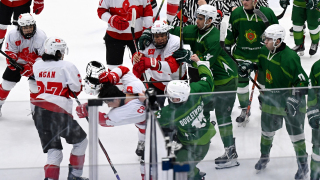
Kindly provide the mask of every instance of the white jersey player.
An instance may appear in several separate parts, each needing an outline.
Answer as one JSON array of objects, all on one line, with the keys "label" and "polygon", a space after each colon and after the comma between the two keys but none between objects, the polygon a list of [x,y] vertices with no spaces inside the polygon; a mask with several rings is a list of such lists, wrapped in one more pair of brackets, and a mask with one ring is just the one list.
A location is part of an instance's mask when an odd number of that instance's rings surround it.
[{"label": "white jersey player", "polygon": [[[140,50],[140,54],[136,53],[133,57],[133,61],[137,63],[133,67],[134,74],[138,77],[146,70],[151,76],[151,81],[168,81],[168,82],[154,83],[150,84],[150,87],[155,87],[157,91],[157,94],[163,94],[165,87],[171,79],[172,80],[179,80],[179,64],[176,60],[172,55],[174,51],[178,50],[180,47],[180,37],[173,35],[168,32],[172,27],[163,21],[156,21],[152,27],[151,31],[153,38],[153,42],[149,46],[142,50]],[[182,80],[185,75],[186,69],[184,64],[182,64]],[[158,102],[162,108],[165,100],[160,98],[158,98]]]},{"label": "white jersey player", "polygon": [[44,44],[45,51],[41,60],[39,60],[34,64],[33,69],[39,90],[39,94],[33,103],[35,106],[33,117],[41,142],[44,153],[47,153],[47,161],[44,167],[45,173],[45,180],[59,179],[59,174],[60,164],[63,158],[61,137],[65,138],[66,142],[73,145],[69,160],[69,167],[68,180],[89,180],[86,178],[81,177],[85,158],[85,152],[88,144],[87,135],[78,123],[73,119],[72,112],[72,101],[70,98],[80,93],[82,89],[81,78],[80,74],[75,65],[70,62],[64,61],[64,56],[68,50],[66,42],[62,39],[58,37],[49,37]]},{"label": "white jersey player", "polygon": [[[14,63],[20,64],[23,68],[23,70],[17,69],[11,65],[7,57],[7,67],[3,75],[3,80],[0,86],[0,110],[10,92],[14,87],[20,80],[23,75],[29,78],[30,98],[31,102],[37,95],[38,89],[35,81],[32,75],[33,75],[32,67],[36,60],[41,57],[44,51],[43,44],[47,37],[43,31],[36,27],[36,22],[30,13],[26,13],[20,15],[18,19],[18,29],[14,29],[8,33],[5,44],[5,53],[12,59]],[[34,106],[31,106],[32,111]]]},{"label": "white jersey player", "polygon": [[[106,127],[110,127],[123,125],[130,124],[135,124],[139,130],[138,137],[139,140],[136,152],[137,155],[143,157],[144,153],[145,133],[146,124],[145,123],[146,114],[145,110],[145,106],[142,100],[137,96],[143,96],[146,89],[141,80],[136,77],[127,67],[123,66],[119,66],[115,68],[110,72],[104,72],[100,74],[99,79],[100,83],[103,83],[98,96],[100,98],[109,98],[104,101],[108,106],[112,108],[108,114],[99,112],[99,125]],[[87,103],[77,106],[76,110],[79,118],[83,118],[88,116],[87,107]],[[123,85],[123,91],[119,90],[115,84],[119,83],[121,78]],[[144,177],[144,165],[141,166],[141,173],[143,179]],[[89,81],[85,81],[85,83],[90,83]],[[85,85],[85,89],[86,88],[90,86]],[[87,89],[86,92],[90,92]],[[90,94],[96,94],[95,92]]]}]

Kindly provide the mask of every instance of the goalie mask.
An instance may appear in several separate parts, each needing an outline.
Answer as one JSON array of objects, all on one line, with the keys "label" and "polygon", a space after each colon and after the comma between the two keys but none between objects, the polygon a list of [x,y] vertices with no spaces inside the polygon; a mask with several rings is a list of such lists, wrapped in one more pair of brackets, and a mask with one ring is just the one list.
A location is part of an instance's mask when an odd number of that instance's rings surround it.
[{"label": "goalie mask", "polygon": [[58,37],[50,37],[49,39],[48,37],[44,44],[44,47],[45,51],[44,51],[46,54],[55,56],[57,51],[60,51],[61,55],[68,54],[68,48],[66,42],[62,39]]},{"label": "goalie mask", "polygon": [[94,95],[98,95],[102,86],[99,81],[99,76],[102,72],[106,71],[105,67],[99,62],[95,61],[92,61],[88,63],[86,69],[86,77],[84,80],[84,90],[87,94]]},{"label": "goalie mask", "polygon": [[[273,48],[274,46],[273,54],[276,50],[276,47],[280,45],[284,40],[286,35],[285,30],[281,25],[277,24],[272,24],[274,25],[269,26],[262,35],[262,41],[265,42],[267,40],[269,40],[273,42]],[[276,45],[278,39],[281,41],[277,44]]]},{"label": "goalie mask", "polygon": [[[165,89],[165,93],[168,97],[171,102],[174,103],[179,103],[187,101],[190,94],[190,90],[191,90],[189,85],[186,81],[178,80],[174,80],[169,82]],[[175,98],[180,98],[180,101],[177,102],[172,100]]]},{"label": "goalie mask", "polygon": [[202,29],[201,30],[205,29],[206,27],[210,25],[211,24],[207,24],[207,22],[210,18],[212,19],[211,23],[212,23],[216,20],[218,13],[216,7],[206,4],[205,5],[201,5],[197,10],[196,13],[196,17],[198,17],[198,15],[203,15],[205,18],[204,25]]},{"label": "goalie mask", "polygon": [[[18,29],[20,33],[25,39],[29,39],[33,37],[36,32],[36,22],[33,17],[30,13],[23,13],[25,14],[21,14],[18,19]],[[31,28],[33,28],[32,32],[31,29]]]},{"label": "goalie mask", "polygon": [[[156,20],[151,28],[153,43],[157,49],[161,49],[165,47],[168,41],[169,37],[169,33],[168,31],[173,28],[172,26],[168,25],[165,21],[157,20],[157,22]],[[164,35],[166,36],[165,43],[164,41],[158,40],[158,35],[159,36],[162,36],[160,35]],[[159,37],[160,38],[162,37]]]}]

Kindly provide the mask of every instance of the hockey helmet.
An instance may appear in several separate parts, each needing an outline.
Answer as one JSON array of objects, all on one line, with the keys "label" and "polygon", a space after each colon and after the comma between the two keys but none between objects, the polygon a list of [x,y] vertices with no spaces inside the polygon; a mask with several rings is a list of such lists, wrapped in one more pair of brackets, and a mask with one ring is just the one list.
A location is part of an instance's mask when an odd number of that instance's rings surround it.
[{"label": "hockey helmet", "polygon": [[[165,94],[167,95],[171,102],[175,103],[179,103],[187,101],[190,94],[190,91],[191,89],[188,83],[188,82],[181,80],[173,80],[169,82],[165,89]],[[173,98],[180,98],[180,101],[178,102],[173,102]]]},{"label": "hockey helmet", "polygon": [[56,52],[59,50],[62,55],[67,54],[68,54],[68,48],[66,42],[62,39],[58,37],[52,36],[54,37],[47,38],[44,44],[44,47],[45,51],[44,51],[46,54],[55,56]]},{"label": "hockey helmet", "polygon": [[[157,20],[157,22],[156,20],[151,28],[153,43],[156,47],[156,48],[161,49],[165,47],[169,39],[169,30],[173,28],[172,26],[168,25],[166,21],[162,20]],[[165,44],[159,45],[155,42],[154,38],[154,34],[164,34],[162,33],[166,33],[167,37],[167,42]]]},{"label": "hockey helmet", "polygon": [[277,40],[280,39],[280,43],[279,44],[281,44],[284,40],[286,35],[285,30],[281,25],[277,24],[272,24],[274,25],[269,26],[262,35],[262,40],[263,42],[268,38],[272,39],[273,43],[273,45],[275,48],[278,44],[276,45]]},{"label": "hockey helmet", "polygon": [[[25,39],[29,39],[33,37],[36,32],[36,22],[33,17],[30,13],[23,13],[25,14],[21,14],[18,19],[18,29],[21,34]],[[33,26],[33,31],[31,33],[25,34],[23,32],[21,27],[25,27],[26,26]]]},{"label": "hockey helmet", "polygon": [[205,4],[206,5],[202,5],[197,9],[196,14],[196,18],[197,16],[197,15],[201,15],[205,16],[205,21],[206,21],[210,18],[212,18],[212,23],[214,22],[217,17],[218,13],[216,7],[215,7],[211,5]]}]

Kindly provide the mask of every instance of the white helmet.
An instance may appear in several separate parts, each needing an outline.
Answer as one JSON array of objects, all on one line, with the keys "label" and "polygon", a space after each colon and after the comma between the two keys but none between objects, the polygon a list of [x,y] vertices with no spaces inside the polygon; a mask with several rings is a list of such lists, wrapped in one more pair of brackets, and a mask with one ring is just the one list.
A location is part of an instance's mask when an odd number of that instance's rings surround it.
[{"label": "white helmet", "polygon": [[68,54],[68,48],[66,42],[62,39],[58,37],[52,36],[54,37],[47,38],[47,39],[44,44],[45,53],[49,55],[51,55],[55,56],[56,52],[59,51],[62,55],[67,54]]},{"label": "white helmet", "polygon": [[213,22],[216,18],[218,14],[216,7],[215,7],[211,5],[205,4],[206,5],[202,5],[197,9],[196,13],[196,17],[197,15],[201,15],[205,16],[205,20],[206,22],[209,18],[213,18],[212,19]]},{"label": "white helmet", "polygon": [[[161,49],[165,47],[168,41],[169,37],[169,33],[168,31],[174,27],[169,25],[168,25],[166,21],[157,20],[157,22],[156,20],[151,28],[153,43],[157,49]],[[167,37],[167,39],[166,43],[160,45],[155,42],[154,38],[154,34],[163,34],[161,33],[166,33]]]},{"label": "white helmet", "polygon": [[189,84],[185,81],[179,80],[174,80],[169,82],[165,89],[165,94],[169,96],[170,101],[174,103],[173,101],[171,100],[174,98],[180,98],[180,101],[175,103],[179,103],[187,101],[190,94],[190,88]]},{"label": "white helmet", "polygon": [[85,93],[92,95],[98,95],[102,86],[103,85],[99,83],[99,79],[87,77],[84,80],[84,89]]},{"label": "white helmet", "polygon": [[[29,39],[34,36],[34,35],[36,32],[36,22],[33,17],[30,13],[23,13],[25,14],[21,14],[18,19],[18,23],[19,27],[18,28],[21,34],[24,38]],[[28,34],[24,34],[21,28],[21,27],[25,27],[23,26],[33,26],[33,32]]]},{"label": "white helmet", "polygon": [[273,40],[273,46],[275,47],[278,45],[275,45],[277,40],[280,39],[280,43],[278,44],[281,44],[284,40],[286,35],[285,30],[281,25],[277,24],[272,24],[274,25],[269,26],[265,31],[262,36],[263,43],[267,37],[268,38],[269,38]]}]

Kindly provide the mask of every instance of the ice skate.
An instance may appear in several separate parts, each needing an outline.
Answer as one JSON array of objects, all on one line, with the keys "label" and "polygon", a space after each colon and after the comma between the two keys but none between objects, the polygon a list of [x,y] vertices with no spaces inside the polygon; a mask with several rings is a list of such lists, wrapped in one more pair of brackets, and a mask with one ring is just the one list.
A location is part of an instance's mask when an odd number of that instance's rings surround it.
[{"label": "ice skate", "polygon": [[230,168],[235,166],[239,166],[240,165],[237,161],[237,157],[238,157],[235,147],[235,145],[233,145],[226,148],[225,149],[225,153],[221,156],[215,159],[215,164],[217,165],[216,169],[221,169]]},{"label": "ice skate", "polygon": [[[293,36],[293,27],[291,27],[289,31],[290,31],[290,36]],[[303,28],[303,34],[305,34],[306,25],[304,23]]]},{"label": "ice skate", "polygon": [[205,177],[203,177],[207,174],[204,172],[199,172],[200,177],[201,175],[201,180],[205,180]]},{"label": "ice skate", "polygon": [[71,173],[73,169],[72,165],[69,164],[69,168],[68,179],[66,180],[90,180],[87,178],[83,177],[79,177],[75,176]]},{"label": "ice skate", "polygon": [[268,162],[270,161],[269,154],[267,155],[261,155],[260,159],[259,160],[256,164],[255,166],[256,172],[256,173],[260,173],[261,171],[262,170],[266,168]]},{"label": "ice skate", "polygon": [[137,156],[142,156],[144,153],[145,145],[145,141],[139,141],[137,147],[136,152]]},{"label": "ice skate", "polygon": [[309,178],[307,176],[309,171],[308,164],[307,162],[303,163],[298,163],[298,169],[295,175],[295,180],[305,180]]},{"label": "ice skate", "polygon": [[316,53],[318,48],[318,44],[313,44],[312,42],[309,52],[310,58]]},{"label": "ice skate", "polygon": [[242,109],[240,116],[239,115],[236,119],[236,122],[238,122],[238,127],[245,127],[246,125],[249,121],[249,116],[251,115],[250,111],[248,117],[247,115],[247,108],[243,108],[239,107],[241,109]]},{"label": "ice skate", "polygon": [[303,56],[304,54],[305,47],[304,42],[305,36],[303,36],[303,43],[299,45],[297,45],[291,49],[294,50],[296,52],[298,52],[296,53],[300,56]]}]

